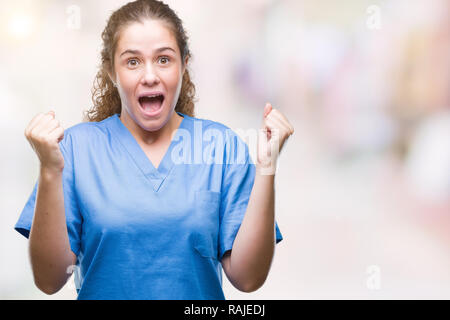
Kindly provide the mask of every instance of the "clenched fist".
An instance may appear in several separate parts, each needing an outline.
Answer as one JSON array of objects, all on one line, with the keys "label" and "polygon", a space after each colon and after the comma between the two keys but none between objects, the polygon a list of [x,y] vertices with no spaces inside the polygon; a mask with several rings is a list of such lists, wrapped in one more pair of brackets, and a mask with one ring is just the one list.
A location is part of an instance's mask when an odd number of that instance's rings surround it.
[{"label": "clenched fist", "polygon": [[40,113],[33,118],[25,130],[25,136],[36,153],[40,161],[41,169],[46,169],[52,171],[61,172],[64,167],[64,159],[59,147],[59,142],[64,138],[64,130],[60,125],[59,121],[55,119],[55,114],[52,110],[47,113]]},{"label": "clenched fist", "polygon": [[295,132],[293,127],[283,113],[277,109],[273,109],[271,104],[267,103],[264,109],[262,128],[259,131],[257,157],[257,167],[260,173],[264,175],[271,175],[275,174],[277,161],[279,155],[287,139]]}]

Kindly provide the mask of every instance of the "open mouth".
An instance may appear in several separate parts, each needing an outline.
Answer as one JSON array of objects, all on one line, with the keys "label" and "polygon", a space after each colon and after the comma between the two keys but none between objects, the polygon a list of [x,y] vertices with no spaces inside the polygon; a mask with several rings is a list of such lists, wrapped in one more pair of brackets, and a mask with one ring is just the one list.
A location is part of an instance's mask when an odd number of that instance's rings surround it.
[{"label": "open mouth", "polygon": [[158,111],[161,107],[164,100],[164,96],[162,94],[158,94],[156,95],[139,97],[139,103],[141,107],[144,111],[152,113]]}]

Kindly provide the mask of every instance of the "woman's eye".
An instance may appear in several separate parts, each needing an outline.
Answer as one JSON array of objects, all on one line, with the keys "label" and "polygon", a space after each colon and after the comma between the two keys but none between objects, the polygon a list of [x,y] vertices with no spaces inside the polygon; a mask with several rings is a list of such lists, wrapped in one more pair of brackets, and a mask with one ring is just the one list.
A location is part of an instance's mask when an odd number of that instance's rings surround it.
[{"label": "woman's eye", "polygon": [[160,61],[164,61],[163,64],[167,64],[168,63],[170,59],[167,57],[162,57],[161,56]]},{"label": "woman's eye", "polygon": [[131,59],[129,60],[128,60],[127,64],[129,65],[127,66],[134,67],[138,65],[138,61],[135,59]]}]

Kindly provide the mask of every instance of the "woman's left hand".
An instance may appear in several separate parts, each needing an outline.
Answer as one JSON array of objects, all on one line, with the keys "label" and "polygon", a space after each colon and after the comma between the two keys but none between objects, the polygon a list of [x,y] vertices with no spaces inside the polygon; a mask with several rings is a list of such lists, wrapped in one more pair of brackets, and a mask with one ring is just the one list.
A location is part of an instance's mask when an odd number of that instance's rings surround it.
[{"label": "woman's left hand", "polygon": [[277,159],[287,139],[294,133],[294,129],[285,116],[277,109],[273,109],[271,104],[267,103],[264,109],[263,121],[261,130],[259,131],[258,140],[257,162],[256,165],[260,169],[262,174],[267,174],[271,175],[275,174]]}]

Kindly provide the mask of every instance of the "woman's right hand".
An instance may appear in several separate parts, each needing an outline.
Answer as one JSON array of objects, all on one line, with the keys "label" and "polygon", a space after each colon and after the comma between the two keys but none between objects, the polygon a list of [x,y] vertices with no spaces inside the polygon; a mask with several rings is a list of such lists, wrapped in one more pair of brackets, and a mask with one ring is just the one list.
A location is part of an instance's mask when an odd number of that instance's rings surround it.
[{"label": "woman's right hand", "polygon": [[25,136],[39,158],[41,165],[41,169],[57,172],[62,172],[64,165],[64,159],[59,146],[59,142],[64,138],[64,130],[60,125],[59,121],[55,119],[55,114],[52,110],[47,113],[40,113],[33,118],[25,130]]}]

